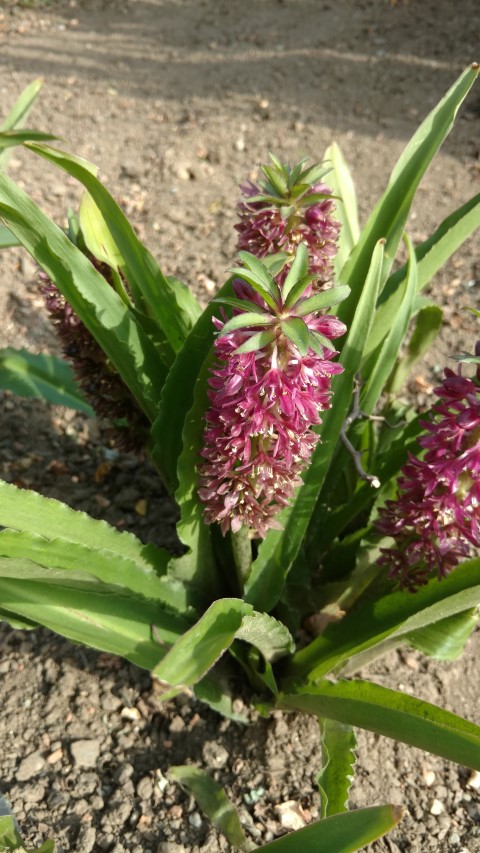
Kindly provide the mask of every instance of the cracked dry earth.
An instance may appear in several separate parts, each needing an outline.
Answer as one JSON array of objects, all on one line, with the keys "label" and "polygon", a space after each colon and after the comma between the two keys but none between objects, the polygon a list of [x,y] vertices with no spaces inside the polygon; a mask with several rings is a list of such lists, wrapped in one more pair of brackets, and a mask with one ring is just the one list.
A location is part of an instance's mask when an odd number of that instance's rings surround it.
[{"label": "cracked dry earth", "polygon": [[[319,158],[332,139],[340,143],[357,183],[362,220],[384,187],[393,164],[423,115],[434,105],[468,62],[479,58],[480,14],[477,0],[453,6],[452,0],[330,0],[115,0],[38,4],[0,0],[0,115],[29,81],[41,75],[45,83],[31,120],[38,129],[56,131],[65,147],[101,165],[101,174],[167,272],[181,277],[205,303],[222,281],[234,255],[234,206],[238,183],[246,175],[254,177],[270,149],[289,162],[304,154]],[[0,793],[11,803],[29,845],[55,836],[64,852],[173,853],[228,850],[227,842],[211,828],[192,800],[166,778],[169,765],[191,762],[209,770],[236,802],[248,836],[259,845],[319,815],[315,779],[321,760],[317,725],[307,718],[278,715],[245,726],[222,719],[184,697],[162,705],[148,674],[111,656],[78,647],[44,630],[29,633],[0,628]],[[106,448],[95,423],[72,412],[1,394],[0,477],[39,490],[166,547],[173,546],[175,514],[148,462]],[[480,781],[469,770],[374,736],[359,733],[358,774],[351,793],[352,807],[387,801],[405,804],[406,815],[396,830],[369,848],[376,853],[480,853]],[[480,89],[476,88],[461,111],[455,129],[423,181],[407,228],[415,243],[425,238],[445,215],[480,189]],[[437,663],[402,648],[373,665],[363,675],[440,704],[480,723],[479,634],[475,632],[461,661]],[[436,277],[432,290],[444,309],[445,325],[435,350],[410,380],[409,392],[421,406],[430,402],[434,384],[450,352],[471,347],[476,327],[462,305],[478,305],[479,257],[477,236]],[[0,256],[1,344],[53,352],[57,347],[34,285],[33,263],[14,249]],[[9,172],[60,222],[80,197],[79,187],[25,152],[14,151]]]}]

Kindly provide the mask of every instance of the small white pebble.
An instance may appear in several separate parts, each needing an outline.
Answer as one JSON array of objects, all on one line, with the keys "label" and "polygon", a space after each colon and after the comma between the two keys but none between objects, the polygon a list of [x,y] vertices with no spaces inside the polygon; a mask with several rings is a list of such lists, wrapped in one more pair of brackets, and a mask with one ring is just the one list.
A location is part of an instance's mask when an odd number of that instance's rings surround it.
[{"label": "small white pebble", "polygon": [[472,788],[476,790],[480,789],[480,772],[473,770],[467,782],[468,787]]},{"label": "small white pebble", "polygon": [[436,778],[435,772],[429,768],[425,768],[422,773],[425,783],[427,787],[431,787],[434,783]]},{"label": "small white pebble", "polygon": [[438,816],[443,813],[444,809],[442,802],[437,799],[434,799],[431,804],[429,810],[431,815]]},{"label": "small white pebble", "polygon": [[202,819],[199,813],[198,812],[194,812],[188,816],[188,821],[192,827],[196,829],[200,829],[202,826]]},{"label": "small white pebble", "polygon": [[449,843],[453,845],[457,845],[460,841],[460,837],[457,832],[453,832],[450,836],[449,839]]},{"label": "small white pebble", "polygon": [[234,145],[235,150],[239,152],[243,152],[244,151],[246,146],[244,137],[240,137],[235,140]]}]

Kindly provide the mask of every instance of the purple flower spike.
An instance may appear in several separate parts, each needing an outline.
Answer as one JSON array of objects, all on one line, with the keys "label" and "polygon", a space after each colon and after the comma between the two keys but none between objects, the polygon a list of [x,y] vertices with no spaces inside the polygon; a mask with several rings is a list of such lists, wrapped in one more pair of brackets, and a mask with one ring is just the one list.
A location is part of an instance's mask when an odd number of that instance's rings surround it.
[{"label": "purple flower spike", "polygon": [[[303,160],[291,169],[270,155],[273,165],[261,167],[266,179],[257,185],[249,181],[241,186],[244,199],[238,206],[240,221],[234,226],[239,233],[237,248],[253,253],[258,259],[281,251],[293,256],[300,242],[306,244],[309,252],[309,272],[315,274],[320,285],[332,278],[333,260],[336,254],[340,223],[334,217],[335,206],[331,189],[321,180],[329,170],[320,164],[309,166]],[[287,265],[282,273],[284,278],[288,270]]]},{"label": "purple flower spike", "polygon": [[348,287],[337,288],[311,296],[307,249],[301,244],[292,268],[283,282],[251,255],[241,253],[247,268],[231,271],[243,277],[234,283],[235,298],[223,300],[234,307],[234,316],[228,321],[213,320],[219,332],[215,344],[217,360],[210,377],[210,408],[207,413],[202,455],[206,461],[199,466],[200,481],[199,496],[205,506],[204,515],[207,523],[218,522],[224,535],[228,530],[238,532],[244,525],[255,536],[264,538],[269,528],[282,529],[275,515],[290,502],[318,440],[312,426],[321,423],[320,412],[330,407],[331,376],[342,372],[343,368],[331,360],[337,354],[329,340],[345,333],[345,326],[334,316],[320,315],[319,310],[348,295]]},{"label": "purple flower spike", "polygon": [[422,460],[411,456],[402,470],[403,475],[399,480],[399,493],[396,501],[388,501],[380,512],[376,527],[383,533],[396,539],[394,548],[382,549],[383,555],[378,562],[390,567],[390,577],[398,579],[401,587],[413,591],[426,582],[435,571],[441,579],[462,561],[474,555],[480,546],[480,386],[473,380],[462,376],[460,367],[458,374],[446,368],[443,383],[434,391],[441,400],[434,406],[432,419],[422,424],[428,432],[419,439],[419,445],[427,451]]}]

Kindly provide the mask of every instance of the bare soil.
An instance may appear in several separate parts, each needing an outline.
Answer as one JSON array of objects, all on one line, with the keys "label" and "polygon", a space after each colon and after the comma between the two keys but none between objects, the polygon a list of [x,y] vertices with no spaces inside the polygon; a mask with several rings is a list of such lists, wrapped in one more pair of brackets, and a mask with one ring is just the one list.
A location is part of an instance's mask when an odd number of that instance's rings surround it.
[{"label": "bare soil", "polygon": [[[234,206],[241,179],[255,176],[270,150],[290,162],[306,154],[318,159],[332,140],[339,142],[355,176],[363,221],[384,187],[398,155],[420,121],[469,62],[479,58],[480,14],[477,0],[428,0],[391,3],[386,0],[115,0],[17,5],[0,0],[0,115],[4,114],[26,84],[40,75],[46,81],[30,123],[62,136],[62,145],[100,165],[101,174],[167,272],[183,278],[206,303],[235,257]],[[148,674],[110,656],[79,648],[45,631],[15,632],[5,625],[0,629],[2,710],[0,716],[0,792],[10,801],[30,845],[55,835],[65,852],[172,853],[229,850],[186,794],[165,780],[169,765],[192,762],[209,770],[226,788],[239,807],[248,835],[260,845],[285,832],[278,805],[293,800],[299,822],[319,815],[315,779],[321,759],[316,721],[279,715],[244,726],[225,720],[184,698],[162,705]],[[56,497],[167,547],[173,543],[175,514],[148,462],[106,449],[95,423],[75,413],[1,395],[0,477]],[[358,777],[352,791],[352,807],[388,801],[405,803],[407,813],[397,830],[370,848],[377,853],[480,853],[480,797],[468,770],[380,738],[359,733]],[[423,240],[450,211],[480,190],[480,91],[477,86],[460,112],[455,129],[422,183],[407,229],[415,243]],[[449,664],[427,660],[407,649],[391,653],[363,675],[439,704],[480,723],[479,636],[477,632],[462,659]],[[477,240],[473,237],[435,279],[431,291],[445,310],[445,328],[431,357],[416,370],[409,389],[420,405],[430,403],[434,384],[449,356],[472,345],[476,326],[462,306],[478,304],[480,265]],[[57,346],[35,286],[33,262],[13,249],[0,257],[1,344],[54,352]],[[26,152],[14,150],[9,171],[60,224],[80,199],[79,186]]]}]

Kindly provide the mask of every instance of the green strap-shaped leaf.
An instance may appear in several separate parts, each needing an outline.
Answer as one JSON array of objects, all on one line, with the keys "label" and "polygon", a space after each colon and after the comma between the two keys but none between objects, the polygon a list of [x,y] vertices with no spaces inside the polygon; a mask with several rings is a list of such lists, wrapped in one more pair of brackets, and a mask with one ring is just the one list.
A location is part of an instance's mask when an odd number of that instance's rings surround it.
[{"label": "green strap-shaped leaf", "polygon": [[[169,558],[168,552],[158,552],[163,558],[163,566],[146,567],[143,558],[138,562],[133,559],[105,549],[96,548],[73,542],[65,530],[65,537],[50,540],[36,534],[5,529],[0,532],[0,557],[7,557],[12,559],[1,561],[0,576],[30,580],[44,578],[49,582],[62,584],[66,586],[72,584],[77,576],[94,578],[106,584],[113,585],[161,602],[179,612],[185,612],[188,608],[187,592],[181,582],[165,574]],[[40,572],[42,566],[46,571]]]},{"label": "green strap-shaped leaf", "polygon": [[319,721],[321,734],[322,752],[322,769],[317,777],[317,782],[321,796],[321,817],[325,818],[335,814],[347,811],[349,792],[354,776],[356,740],[354,731],[350,725],[322,717]]},{"label": "green strap-shaped leaf", "polygon": [[200,768],[186,765],[169,767],[168,777],[188,790],[194,798],[198,805],[217,829],[224,834],[229,844],[235,848],[246,851],[251,849],[244,834],[236,808],[227,796],[222,786],[212,779],[210,775]]},{"label": "green strap-shaped leaf", "polygon": [[57,286],[111,361],[123,380],[148,416],[153,420],[166,370],[152,343],[133,315],[101,275],[67,237],[7,175],[0,173],[0,214],[15,235]]},{"label": "green strap-shaped leaf", "polygon": [[[36,79],[25,88],[19,97],[4,121],[0,125],[0,133],[12,131],[23,126],[32,108],[40,90],[42,83],[41,79]],[[0,153],[0,168],[6,169],[11,149],[4,148]]]},{"label": "green strap-shaped leaf", "polygon": [[156,667],[166,651],[188,627],[186,620],[154,602],[132,594],[121,594],[113,592],[111,587],[105,585],[105,591],[89,589],[71,589],[43,581],[10,579],[0,578],[0,599],[3,609],[21,618],[40,623],[55,632],[72,640],[94,648],[124,657],[139,666],[149,670]]},{"label": "green strap-shaped leaf", "polygon": [[287,655],[293,653],[295,646],[292,636],[284,624],[266,613],[255,612],[244,615],[241,625],[236,634],[236,639],[249,643],[261,652],[266,661],[272,663]]},{"label": "green strap-shaped leaf", "polygon": [[178,486],[175,497],[180,509],[180,519],[177,525],[177,532],[181,542],[189,549],[184,555],[171,561],[170,571],[173,576],[194,585],[201,596],[209,595],[205,603],[221,595],[222,588],[218,574],[218,568],[213,551],[210,526],[205,524],[203,516],[203,507],[197,494],[198,484],[197,466],[201,458],[199,453],[202,443],[204,424],[203,417],[208,405],[207,388],[207,378],[209,370],[208,358],[202,367],[196,386],[193,405],[186,417],[183,428],[182,439],[183,448],[178,459]]},{"label": "green strap-shaped leaf", "polygon": [[465,612],[457,614],[434,623],[407,635],[405,639],[409,644],[423,653],[438,660],[454,660],[461,656],[468,640],[478,624],[479,618],[479,608],[472,608]]},{"label": "green strap-shaped leaf", "polygon": [[393,374],[388,383],[388,390],[390,394],[397,394],[403,386],[415,363],[426,354],[435,340],[441,327],[443,315],[442,309],[435,305],[428,305],[420,309],[416,317],[414,329],[405,353],[398,361]]},{"label": "green strap-shaped leaf", "polygon": [[339,280],[341,271],[358,240],[360,235],[356,194],[353,180],[341,150],[337,143],[332,143],[325,152],[325,161],[331,163],[332,168],[328,176],[328,182],[332,189],[333,193],[336,197],[336,212],[342,226],[339,234],[338,249],[334,264],[336,279]]},{"label": "green strap-shaped leaf", "polygon": [[167,695],[174,695],[186,686],[192,686],[201,680],[236,639],[240,639],[251,644],[261,652],[267,661],[273,661],[292,651],[292,639],[288,631],[272,617],[265,614],[256,614],[251,606],[239,599],[230,598],[218,600],[212,604],[198,622],[185,633],[165,657],[154,673],[158,678],[173,686]]},{"label": "green strap-shaped leaf", "polygon": [[[417,286],[419,291],[426,285],[443,265],[480,225],[480,195],[479,193],[445,219],[431,236],[416,248],[418,282]],[[366,359],[378,347],[396,315],[402,297],[401,286],[407,274],[406,264],[388,278],[378,302],[376,315],[366,350]]]},{"label": "green strap-shaped leaf", "polygon": [[398,249],[415,192],[422,177],[453,125],[457,111],[475,81],[480,67],[475,63],[465,70],[440,102],[421,124],[399,159],[393,171],[386,191],[375,207],[355,247],[341,273],[341,281],[350,285],[353,297],[341,304],[338,315],[349,326],[356,310],[356,294],[360,295],[369,268],[374,245],[383,237],[386,241],[382,280],[386,279]]},{"label": "green strap-shaped leaf", "polygon": [[395,592],[365,603],[338,623],[329,625],[322,635],[294,655],[287,674],[296,678],[319,678],[359,653],[376,645],[388,637],[403,637],[416,630],[467,610],[480,604],[480,558],[462,564],[443,580],[433,579],[414,594],[406,592]]},{"label": "green strap-shaped leaf", "polygon": [[173,689],[167,692],[168,697],[175,695],[187,686],[191,686],[201,680],[231,644],[241,626],[244,615],[252,613],[254,609],[239,599],[222,599],[212,604],[198,622],[181,637],[152,673],[161,680],[171,685]]},{"label": "green strap-shaped leaf", "polygon": [[8,131],[21,126],[26,120],[40,91],[42,84],[42,80],[38,78],[28,85],[21,94],[10,111],[7,117],[0,126],[0,131]]},{"label": "green strap-shaped leaf", "polygon": [[[178,488],[177,464],[182,448],[182,434],[186,417],[193,404],[195,384],[200,370],[211,349],[215,330],[211,317],[220,313],[219,305],[212,301],[198,320],[177,357],[168,375],[164,385],[156,419],[152,429],[151,454],[171,494]],[[219,292],[218,299],[232,295],[231,280],[229,279]]]},{"label": "green strap-shaped leaf", "polygon": [[94,257],[117,270],[124,265],[124,260],[116,245],[100,211],[89,192],[85,191],[80,205],[78,217],[81,230],[86,246]]},{"label": "green strap-shaped leaf", "polygon": [[343,681],[336,683],[322,681],[297,694],[280,697],[279,702],[280,707],[328,717],[343,723],[366,729],[406,743],[468,767],[480,770],[480,727],[456,715],[407,694],[364,681]]},{"label": "green strap-shaped leaf", "polygon": [[147,575],[153,568],[161,574],[169,554],[153,545],[144,545],[132,534],[126,531],[120,532],[102,520],[93,519],[84,512],[74,510],[57,500],[45,497],[33,491],[21,489],[0,480],[0,526],[39,535],[47,539],[66,538],[72,542],[94,549],[105,549],[125,558],[131,558]]},{"label": "green strap-shaped leaf", "polygon": [[90,417],[94,416],[94,411],[84,398],[76,383],[72,369],[64,360],[51,355],[30,353],[24,350],[15,350],[11,348],[0,350],[0,389],[9,390],[18,395],[41,399],[53,404],[66,406],[83,412]]},{"label": "green strap-shaped leaf", "polygon": [[40,141],[42,142],[52,140],[56,138],[54,135],[38,131],[25,129],[26,130],[20,130],[0,131],[0,153],[6,149],[21,145],[29,141]]},{"label": "green strap-shaped leaf", "polygon": [[362,849],[385,834],[397,824],[403,815],[403,810],[400,806],[388,805],[361,809],[332,816],[287,835],[256,849],[273,853],[333,853],[353,853]]},{"label": "green strap-shaped leaf", "polygon": [[194,296],[185,286],[178,282],[174,285],[164,276],[154,258],[138,238],[129,222],[113,198],[91,171],[91,165],[82,159],[47,146],[28,144],[29,149],[50,161],[77,179],[85,186],[101,213],[116,245],[126,264],[128,278],[142,295],[151,315],[156,321],[171,345],[174,354],[180,350],[187,335],[200,313],[200,308]]},{"label": "green strap-shaped leaf", "polygon": [[403,298],[395,318],[385,338],[375,363],[371,369],[365,386],[362,390],[360,401],[362,412],[368,415],[372,414],[379,398],[393,369],[412,316],[417,286],[417,266],[413,247],[409,239],[405,234],[405,239],[409,255],[408,273],[405,282]]},{"label": "green strap-shaped leaf", "polygon": [[4,225],[0,224],[0,249],[2,249],[19,246],[21,245],[20,241],[16,238],[12,232]]},{"label": "green strap-shaped leaf", "polygon": [[374,250],[371,266],[354,320],[349,330],[341,354],[340,360],[344,367],[344,373],[334,379],[332,385],[334,393],[333,406],[322,415],[323,422],[320,429],[321,441],[314,452],[310,465],[304,475],[304,485],[300,488],[292,505],[278,515],[279,520],[284,526],[284,531],[270,531],[260,546],[245,587],[245,599],[260,611],[270,611],[280,598],[288,572],[303,540],[320,489],[332,458],[342,425],[350,407],[355,376],[358,371],[372,319],[380,281],[383,257],[383,241]]},{"label": "green strap-shaped leaf", "polygon": [[0,849],[4,849],[8,853],[11,851],[18,851],[23,845],[22,839],[17,829],[14,817],[10,815],[0,816]]}]

